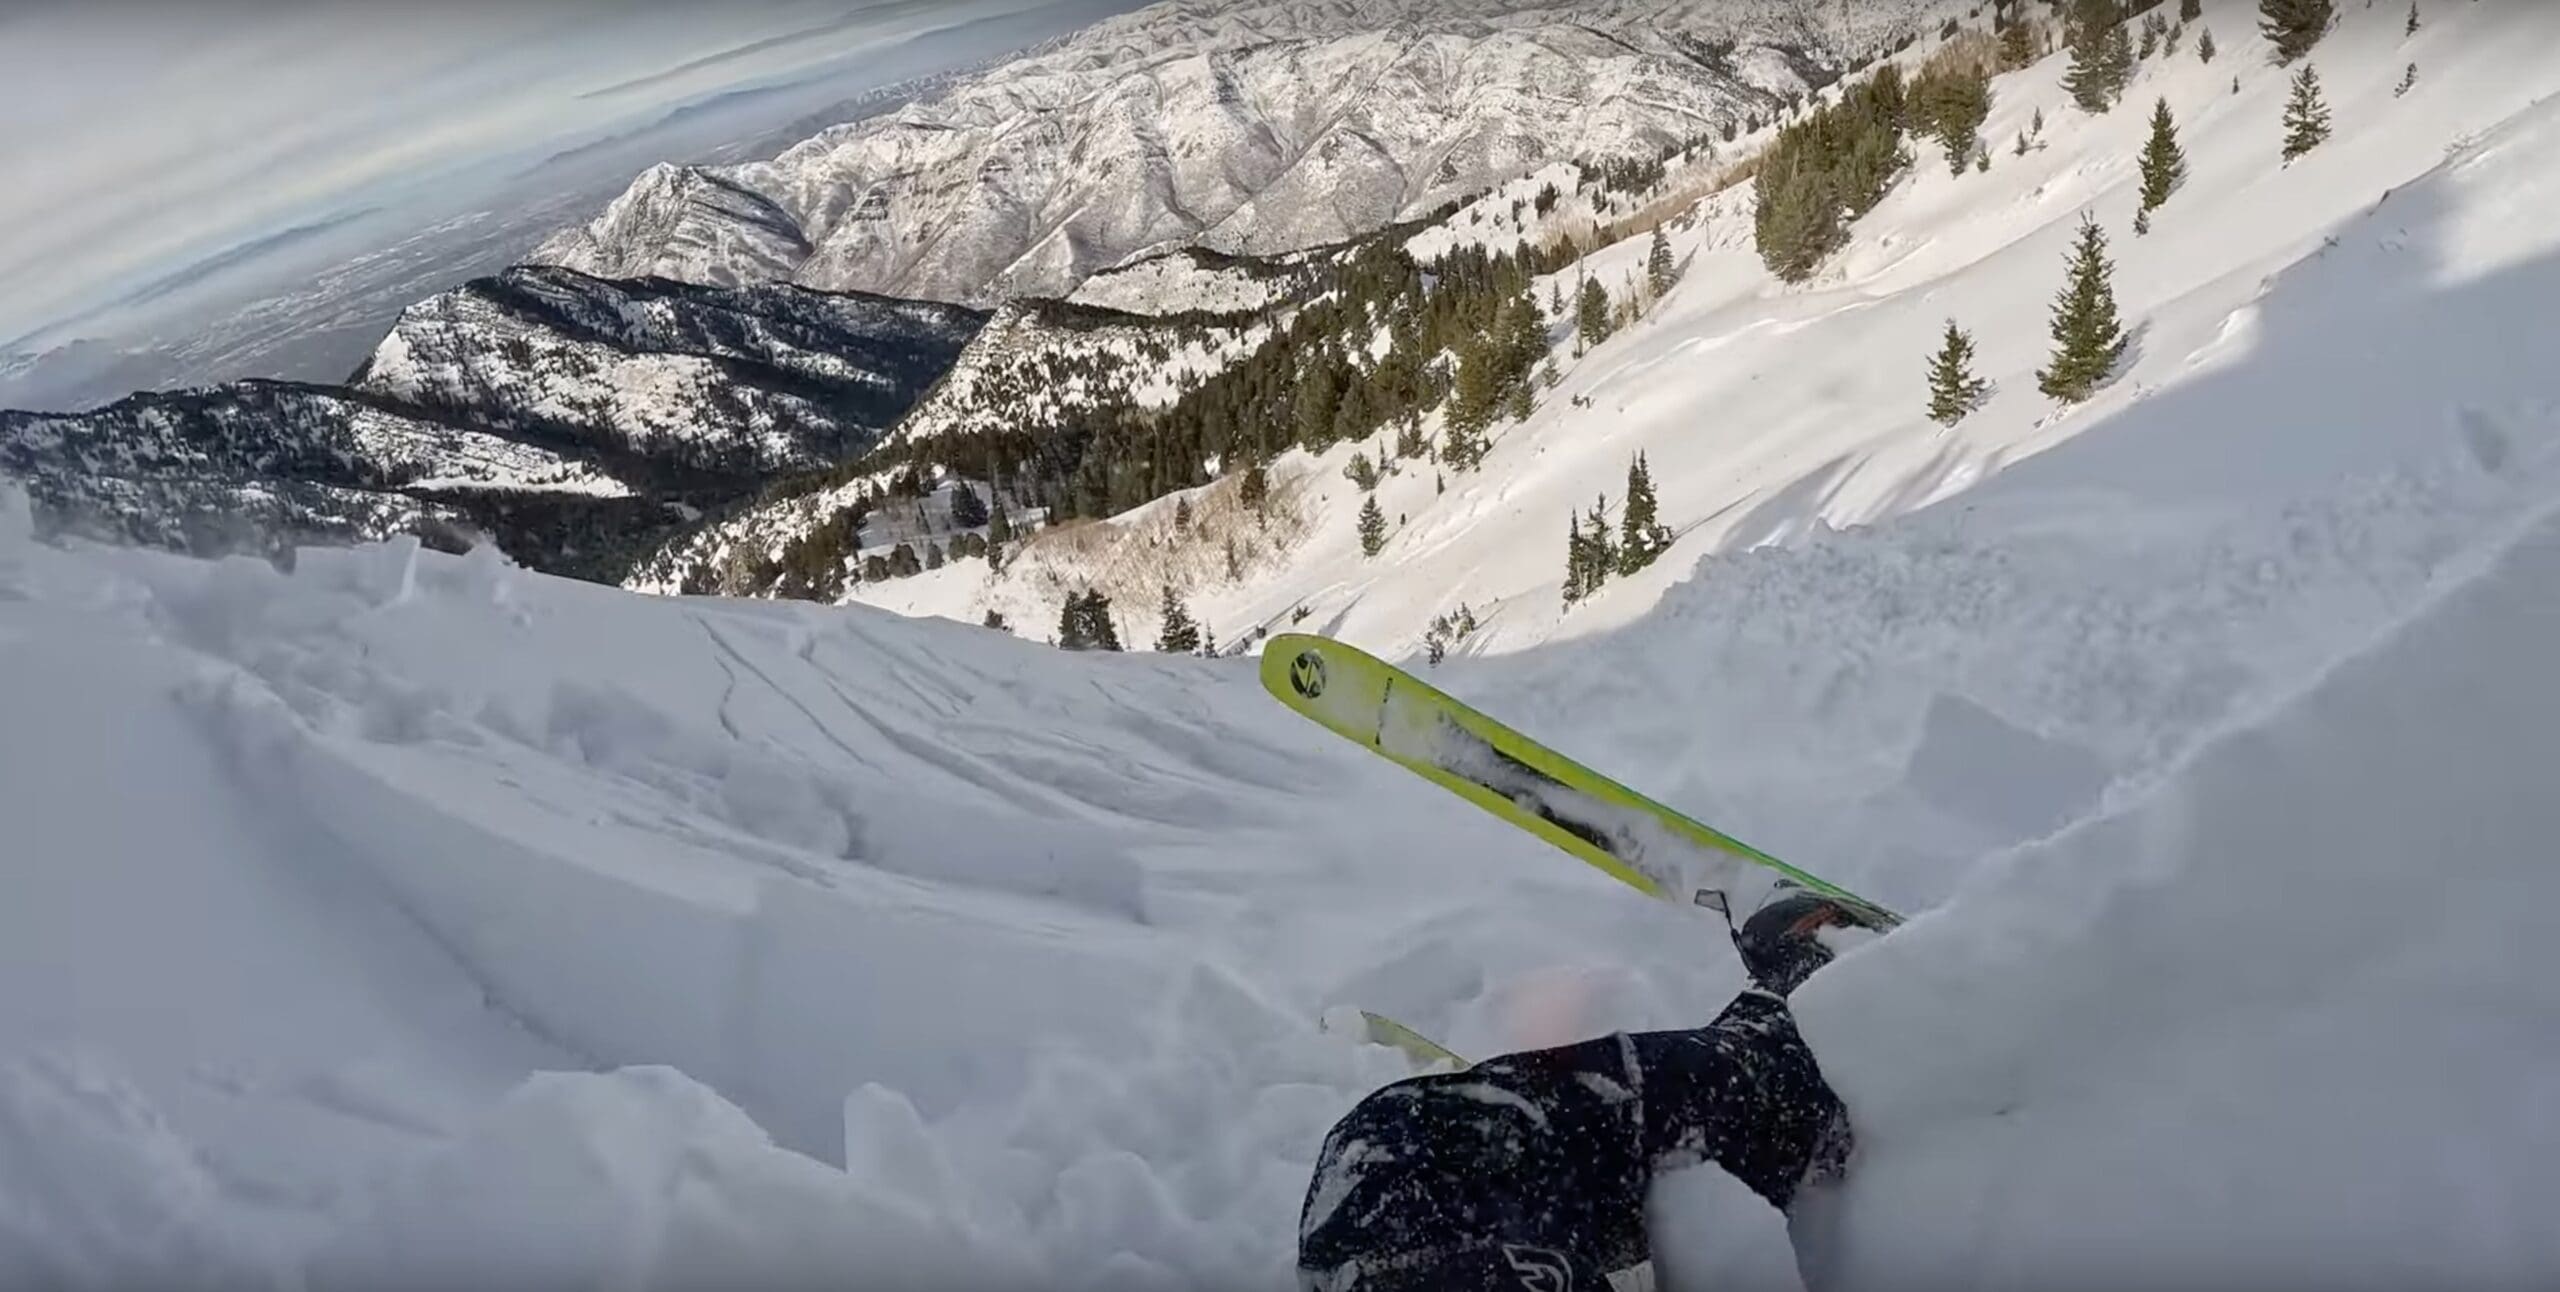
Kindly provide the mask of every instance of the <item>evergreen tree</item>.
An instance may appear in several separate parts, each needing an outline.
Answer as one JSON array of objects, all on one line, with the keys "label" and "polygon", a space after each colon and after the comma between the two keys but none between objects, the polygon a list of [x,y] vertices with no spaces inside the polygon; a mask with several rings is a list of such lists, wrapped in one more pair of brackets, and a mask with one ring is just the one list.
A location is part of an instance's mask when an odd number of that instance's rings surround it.
[{"label": "evergreen tree", "polygon": [[2136,55],[2138,60],[2147,60],[2157,53],[2166,29],[2156,13],[2146,16],[2140,28],[2140,39]]},{"label": "evergreen tree", "polygon": [[2261,30],[2272,46],[2273,61],[2280,66],[2289,65],[2306,55],[2325,35],[2334,17],[2334,0],[2260,0]]},{"label": "evergreen tree", "polygon": [[2329,112],[2323,101],[2315,68],[2307,63],[2295,77],[2284,119],[2287,133],[2282,156],[2288,163],[2320,145],[2330,134]]},{"label": "evergreen tree", "polygon": [[1645,457],[1639,452],[1631,462],[1628,478],[1626,502],[1622,517],[1617,572],[1631,574],[1648,566],[1669,547],[1672,536],[1668,528],[1657,521],[1658,506]]},{"label": "evergreen tree", "polygon": [[1374,494],[1366,498],[1357,518],[1357,532],[1364,557],[1375,557],[1382,548],[1386,538],[1386,520]]},{"label": "evergreen tree", "polygon": [[955,528],[972,529],[989,523],[990,517],[986,503],[965,480],[955,485],[950,498],[950,519]]},{"label": "evergreen tree", "polygon": [[2202,15],[2202,9],[2201,0],[2181,0],[2179,14],[2180,22],[2191,23],[2198,21]]},{"label": "evergreen tree", "polygon": [[2404,30],[2404,36],[2413,36],[2421,27],[2419,8],[2417,0],[2412,0]]},{"label": "evergreen tree", "polygon": [[2134,62],[2130,42],[2125,32],[2121,0],[2075,0],[2070,18],[2069,41],[2071,62],[2063,83],[2079,107],[2094,114],[2110,110],[2130,79]]},{"label": "evergreen tree", "polygon": [[1972,161],[1979,141],[1979,130],[1991,107],[1988,76],[1979,70],[1957,69],[1939,73],[1926,73],[1912,85],[1910,100],[1915,105],[1917,122],[1939,141],[1952,173],[1959,174]]},{"label": "evergreen tree", "polygon": [[1417,416],[1407,416],[1399,425],[1395,446],[1395,453],[1399,458],[1411,459],[1423,456],[1428,450],[1428,444],[1421,429],[1421,419]]},{"label": "evergreen tree", "polygon": [[1201,630],[1192,619],[1184,604],[1169,583],[1164,585],[1161,611],[1162,625],[1156,647],[1160,653],[1194,653],[1201,647]]},{"label": "evergreen tree", "polygon": [[1942,347],[1930,365],[1930,417],[1941,424],[1952,426],[1978,407],[1989,391],[1987,383],[1973,375],[1970,369],[1973,352],[1972,339],[1950,318]]},{"label": "evergreen tree", "polygon": [[1232,534],[1224,539],[1223,552],[1226,577],[1230,582],[1240,581],[1242,574],[1239,555]]},{"label": "evergreen tree", "polygon": [[1658,225],[1653,229],[1647,264],[1647,280],[1653,293],[1657,299],[1667,292],[1676,280],[1676,268],[1671,247],[1663,226]]},{"label": "evergreen tree", "polygon": [[1598,590],[1618,567],[1618,551],[1611,532],[1611,526],[1606,509],[1606,499],[1604,494],[1598,497],[1588,518],[1589,526],[1586,532],[1588,581],[1586,593]]},{"label": "evergreen tree", "polygon": [[1577,512],[1570,517],[1567,564],[1562,591],[1562,601],[1569,608],[1582,598],[1589,583],[1589,551],[1583,532],[1581,514]]},{"label": "evergreen tree", "polygon": [[1009,541],[1014,536],[1009,516],[1003,500],[999,493],[987,521],[988,529],[987,538],[991,546]]},{"label": "evergreen tree", "polygon": [[986,613],[982,621],[982,627],[1003,631],[1009,631],[1009,626],[1005,617],[997,610],[990,608]]},{"label": "evergreen tree", "polygon": [[2410,62],[2407,66],[2403,79],[2395,86],[2395,97],[2403,97],[2413,89],[2418,79],[2418,65],[2414,62]]},{"label": "evergreen tree", "polygon": [[2165,204],[2185,175],[2185,158],[2177,138],[2174,118],[2167,100],[2163,97],[2158,100],[2152,120],[2150,135],[2140,161],[2142,211],[2146,213]]},{"label": "evergreen tree", "polygon": [[1201,645],[1197,653],[1205,658],[1216,658],[1220,653],[1213,631],[1204,622],[1201,626]]},{"label": "evergreen tree", "polygon": [[1093,649],[1121,652],[1124,648],[1117,634],[1109,598],[1097,589],[1087,594],[1085,604],[1085,631]]},{"label": "evergreen tree", "polygon": [[1611,331],[1611,303],[1606,289],[1595,279],[1585,278],[1578,300],[1577,321],[1578,332],[1585,347],[1596,346],[1607,339]]},{"label": "evergreen tree", "polygon": [[1380,470],[1363,451],[1355,451],[1345,469],[1344,475],[1365,493],[1374,491],[1380,479]]},{"label": "evergreen tree", "polygon": [[1295,406],[1297,442],[1311,449],[1321,449],[1334,440],[1337,415],[1341,394],[1336,367],[1321,351],[1305,365],[1295,396]]},{"label": "evergreen tree", "polygon": [[1087,650],[1094,646],[1088,634],[1083,593],[1070,593],[1063,604],[1058,627],[1057,646],[1067,650]]},{"label": "evergreen tree", "polygon": [[2122,332],[2111,284],[2112,264],[2107,258],[2105,233],[2092,216],[2084,215],[2068,271],[2068,280],[2052,308],[2052,327],[2055,349],[2050,365],[2039,373],[2040,390],[2060,402],[2068,404],[2085,400],[2113,373],[2129,342]]},{"label": "evergreen tree", "polygon": [[1189,497],[1185,496],[1178,499],[1172,518],[1174,529],[1177,535],[1188,535],[1194,516]]},{"label": "evergreen tree", "polygon": [[2008,22],[2001,34],[2001,63],[2006,70],[2018,70],[2032,65],[2039,57],[2034,45],[2033,32],[2027,20],[2021,17]]},{"label": "evergreen tree", "polygon": [[2197,46],[2197,51],[2202,62],[2209,65],[2216,56],[2218,49],[2211,32],[2208,28],[2200,31]]},{"label": "evergreen tree", "polygon": [[1466,338],[1458,345],[1457,374],[1444,410],[1445,428],[1441,458],[1459,472],[1473,469],[1483,456],[1485,435],[1498,413],[1505,393],[1500,379],[1500,359],[1493,345],[1484,338]]},{"label": "evergreen tree", "polygon": [[1786,165],[1774,161],[1764,152],[1755,227],[1756,241],[1770,270],[1784,282],[1803,282],[1842,238],[1841,210],[1831,173],[1808,158],[1799,158],[1787,149]]},{"label": "evergreen tree", "polygon": [[1259,456],[1254,456],[1249,462],[1238,489],[1238,500],[1245,508],[1260,512],[1267,501],[1269,487],[1266,469]]}]

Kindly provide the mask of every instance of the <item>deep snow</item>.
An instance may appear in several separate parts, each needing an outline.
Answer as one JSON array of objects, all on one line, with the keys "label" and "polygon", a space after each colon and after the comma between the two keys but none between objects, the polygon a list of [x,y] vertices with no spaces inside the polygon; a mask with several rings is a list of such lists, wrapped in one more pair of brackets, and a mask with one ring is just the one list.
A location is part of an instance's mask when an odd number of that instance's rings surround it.
[{"label": "deep snow", "polygon": [[[295,569],[30,542],[16,495],[0,496],[0,1283],[268,1286],[489,1283],[1284,1288],[1305,1170],[1330,1119],[1406,1063],[1343,1025],[1355,1007],[1389,1012],[1468,1054],[1704,1020],[1740,982],[1719,926],[1645,900],[1279,710],[1242,660],[1066,655],[996,632],[869,609],[640,597],[399,545],[303,553]],[[1952,280],[1877,265],[1864,242],[1835,284],[1773,297],[1704,256],[1654,319],[1579,364],[1566,389],[1627,398],[1643,416],[1546,409],[1496,450],[1583,465],[1538,473],[1501,463],[1449,495],[1449,554],[1355,568],[1325,524],[1242,595],[1282,608],[1358,568],[1311,622],[1388,650],[1451,597],[1511,579],[1525,590],[1474,602],[1489,625],[1435,680],[1566,752],[1917,918],[1812,980],[1799,1012],[1862,1134],[1850,1176],[1795,1223],[1815,1286],[2537,1287],[2560,1281],[2560,1003],[2537,934],[2555,904],[2560,631],[2560,379],[2541,350],[2560,285],[2560,108],[2534,105],[2551,15],[2436,5],[2420,57],[2470,69],[2459,103],[2387,98],[2400,15],[2354,9],[2321,57],[2340,111],[2338,152],[2272,171],[2272,72],[2227,6],[2212,10],[2245,106],[2188,131],[2198,177],[2120,275],[2144,355],[2099,404],[2044,426],[2023,372],[2072,204],[2122,182],[2071,159],[2032,235],[1985,220],[1894,253],[1967,266]],[[1665,565],[1559,617],[1543,513],[1534,569],[1506,560],[1503,489],[1578,501],[1642,442],[1689,537]],[[1652,1207],[1670,1288],[1788,1286],[1795,1274],[1778,1218],[1709,1169],[1666,1179]],[[1980,276],[2037,307],[1984,349],[2008,386],[2000,404],[1942,438],[1913,437],[1926,331]],[[1837,443],[1794,421],[1748,435],[1747,378],[1673,389],[1652,365],[1709,345],[1819,382],[1908,349],[1832,398]],[[1815,311],[1883,328],[1817,360],[1777,339]],[[1704,399],[1724,426],[1666,469],[1670,429]],[[2176,238],[2220,268],[2181,288],[2157,287]],[[1963,203],[1941,169],[1886,204]],[[2138,112],[2085,127],[2112,160]]]}]

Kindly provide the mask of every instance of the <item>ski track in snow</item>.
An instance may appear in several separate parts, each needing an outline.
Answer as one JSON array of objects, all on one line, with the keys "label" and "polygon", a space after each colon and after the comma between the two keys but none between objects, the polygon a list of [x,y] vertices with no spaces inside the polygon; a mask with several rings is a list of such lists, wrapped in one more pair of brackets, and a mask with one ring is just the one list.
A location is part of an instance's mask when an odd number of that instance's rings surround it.
[{"label": "ski track in snow", "polygon": [[[2069,150],[2129,156],[2140,113],[2055,121],[2038,192],[2021,217],[1921,235],[1973,199],[1939,170],[1899,189],[1826,285],[1772,296],[1707,255],[1656,315],[1567,376],[1592,416],[1543,410],[1369,567],[1346,557],[1348,489],[1311,487],[1316,526],[1280,572],[1217,606],[1220,623],[1277,620],[1298,600],[1380,647],[1467,595],[1488,625],[1433,680],[1592,767],[1915,917],[1804,988],[1802,1023],[1861,1134],[1849,1176],[1793,1221],[1812,1287],[2298,1286],[2522,1289],[2560,1282],[2560,988],[2544,966],[2560,731],[2560,379],[2542,351],[2560,286],[2560,116],[2539,51],[2480,6],[2445,7],[2404,51],[2397,13],[2349,8],[2320,55],[2341,137],[2284,173],[2269,158],[2280,77],[2229,4],[2211,9],[2225,57],[2136,82],[2193,108],[2190,188],[2124,261],[2141,355],[2098,402],[2063,420],[2016,394],[2042,304],[2075,201],[2123,214]],[[1408,1065],[1317,1020],[1374,1008],[1470,1055],[1705,1020],[1741,982],[1718,922],[1649,901],[1281,710],[1242,661],[1062,654],[994,631],[855,608],[641,597],[397,544],[301,553],[293,568],[31,541],[23,497],[0,491],[0,1282],[14,1286],[725,1285],[1283,1289],[1312,1154],[1335,1116]],[[1683,550],[1566,618],[1552,604],[1549,505],[1581,504],[1641,443],[1657,470]],[[1785,1287],[1799,1276],[1782,1221],[1717,1171],[1667,1178],[1651,1203],[1667,1288]],[[2008,395],[1943,438],[1875,411],[1917,405],[1919,341],[1961,296]],[[1804,365],[1798,418],[1757,425],[1749,374],[1667,382],[1675,358],[1768,366],[1788,333],[1914,359],[1867,408],[1857,374]],[[2051,61],[2005,82],[1988,139],[2050,94]],[[1466,544],[1536,529],[1535,568]],[[2397,108],[2387,92],[2409,54],[2430,77]],[[1725,421],[1684,441],[1663,430],[1713,405]]]}]

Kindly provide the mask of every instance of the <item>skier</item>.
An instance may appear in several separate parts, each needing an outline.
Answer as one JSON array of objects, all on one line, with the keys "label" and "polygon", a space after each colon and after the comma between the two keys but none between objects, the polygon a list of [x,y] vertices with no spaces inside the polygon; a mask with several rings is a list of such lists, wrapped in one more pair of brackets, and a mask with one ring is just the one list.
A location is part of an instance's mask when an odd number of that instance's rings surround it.
[{"label": "skier", "polygon": [[1820,936],[1824,928],[1873,928],[1857,907],[1798,889],[1766,903],[1732,936],[1754,982],[1706,1028],[1615,1036],[1489,1060],[1468,1070],[1402,1080],[1369,1095],[1333,1128],[1320,1153],[1300,1219],[1299,1280],[1306,1292],[1465,1292],[1507,1287],[1539,1292],[1649,1292],[1655,1286],[1643,1208],[1653,1173],[1711,1160],[1783,1211],[1806,1181],[1836,1177],[1852,1146],[1844,1109],[1797,1030],[1784,998],[1833,955]]}]

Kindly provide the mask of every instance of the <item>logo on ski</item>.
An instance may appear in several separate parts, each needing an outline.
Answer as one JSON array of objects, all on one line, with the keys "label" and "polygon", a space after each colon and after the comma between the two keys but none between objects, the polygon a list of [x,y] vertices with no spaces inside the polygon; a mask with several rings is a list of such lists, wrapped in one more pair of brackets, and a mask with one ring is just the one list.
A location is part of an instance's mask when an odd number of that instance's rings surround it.
[{"label": "logo on ski", "polygon": [[1298,695],[1307,699],[1315,699],[1323,694],[1327,682],[1323,660],[1314,650],[1300,652],[1291,665],[1290,676],[1291,685]]},{"label": "logo on ski", "polygon": [[1530,1292],[1570,1292],[1572,1285],[1571,1265],[1558,1253],[1546,1249],[1505,1243],[1502,1249],[1506,1261],[1520,1277],[1520,1285]]}]

